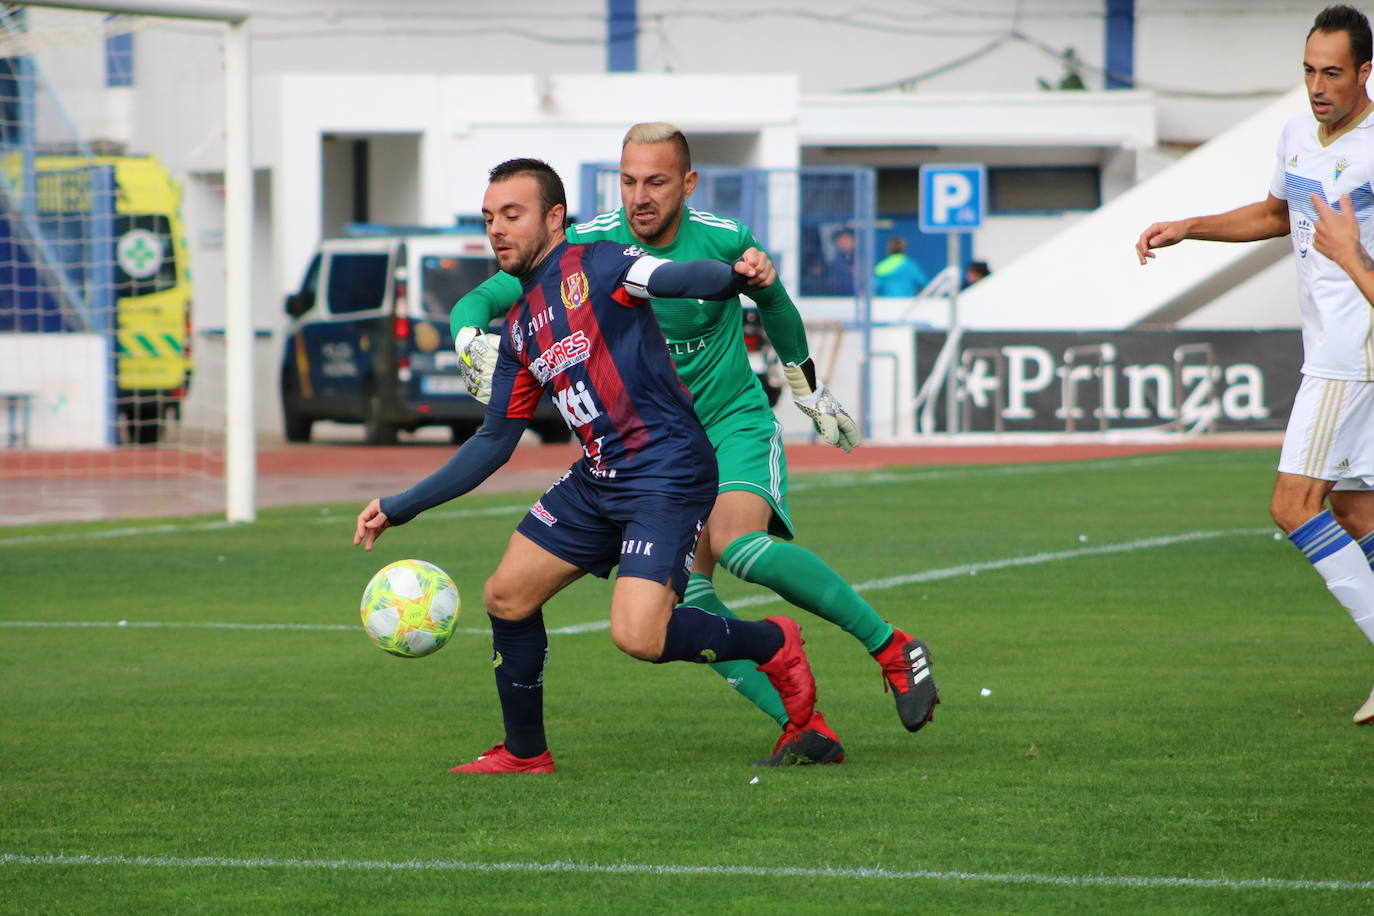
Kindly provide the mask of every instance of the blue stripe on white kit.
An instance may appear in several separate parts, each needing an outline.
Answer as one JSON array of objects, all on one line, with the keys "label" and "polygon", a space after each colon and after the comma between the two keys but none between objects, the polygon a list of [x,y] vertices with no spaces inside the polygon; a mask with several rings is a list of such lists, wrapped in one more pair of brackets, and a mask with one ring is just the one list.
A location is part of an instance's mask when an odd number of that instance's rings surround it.
[{"label": "blue stripe on white kit", "polygon": [[[1338,212],[1341,210],[1339,198],[1334,204],[1328,198],[1323,184],[1319,181],[1294,174],[1290,172],[1285,172],[1285,186],[1290,209],[1298,211],[1313,221],[1317,221],[1317,214],[1310,196],[1315,193],[1325,202]],[[1374,212],[1374,189],[1368,181],[1366,183],[1350,191],[1353,209],[1358,223],[1364,223]]]},{"label": "blue stripe on white kit", "polygon": [[1329,511],[1324,511],[1306,522],[1289,535],[1290,541],[1306,555],[1310,562],[1315,563],[1336,552],[1352,539],[1334,519]]}]

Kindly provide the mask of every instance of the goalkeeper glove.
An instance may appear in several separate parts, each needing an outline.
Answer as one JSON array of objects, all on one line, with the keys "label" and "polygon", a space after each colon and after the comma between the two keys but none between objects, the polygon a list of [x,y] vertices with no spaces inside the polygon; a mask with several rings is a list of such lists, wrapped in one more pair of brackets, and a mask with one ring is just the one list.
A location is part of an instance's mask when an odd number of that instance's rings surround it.
[{"label": "goalkeeper glove", "polygon": [[825,386],[816,379],[814,363],[809,357],[800,364],[784,363],[784,373],[791,389],[797,407],[812,420],[816,432],[830,445],[842,447],[847,453],[860,444],[861,436],[856,424]]},{"label": "goalkeeper glove", "polygon": [[492,396],[493,375],[499,348],[499,335],[485,333],[474,327],[464,327],[459,330],[455,338],[455,348],[459,357],[458,371],[470,395],[483,404],[489,403]]}]

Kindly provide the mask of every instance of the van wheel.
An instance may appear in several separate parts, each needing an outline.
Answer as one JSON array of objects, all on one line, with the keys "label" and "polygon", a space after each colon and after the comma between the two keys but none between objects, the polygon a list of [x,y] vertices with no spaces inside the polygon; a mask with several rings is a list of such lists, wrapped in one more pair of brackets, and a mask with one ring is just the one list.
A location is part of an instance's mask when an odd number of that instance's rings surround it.
[{"label": "van wheel", "polygon": [[305,416],[285,404],[283,408],[284,432],[287,442],[301,443],[310,441],[314,419]]},{"label": "van wheel", "polygon": [[299,383],[293,375],[283,370],[281,384],[281,390],[284,432],[287,442],[306,442],[310,441],[314,419],[300,412],[297,405],[300,398]]},{"label": "van wheel", "polygon": [[546,420],[533,423],[532,427],[543,443],[548,444],[559,444],[569,442],[572,437],[572,432],[563,422],[555,420]]},{"label": "van wheel", "polygon": [[162,436],[163,424],[158,405],[153,403],[135,401],[122,409],[128,441],[133,444],[156,444]]},{"label": "van wheel", "polygon": [[365,441],[369,444],[376,445],[393,445],[397,443],[397,424],[384,420],[384,409],[380,395],[374,394],[369,396],[367,404],[367,410],[364,422]]}]

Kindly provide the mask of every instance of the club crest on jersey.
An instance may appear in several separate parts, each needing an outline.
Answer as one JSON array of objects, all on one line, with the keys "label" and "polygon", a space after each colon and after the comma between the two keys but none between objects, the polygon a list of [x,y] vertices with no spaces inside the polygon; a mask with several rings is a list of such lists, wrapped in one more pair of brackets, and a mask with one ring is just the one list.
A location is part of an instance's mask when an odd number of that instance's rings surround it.
[{"label": "club crest on jersey", "polygon": [[1314,234],[1314,224],[1304,216],[1298,218],[1293,228],[1293,236],[1299,257],[1305,259],[1310,251]]},{"label": "club crest on jersey", "polygon": [[510,337],[513,349],[518,353],[523,352],[524,346],[524,336],[519,321],[512,323]]},{"label": "club crest on jersey", "polygon": [[529,364],[529,369],[541,384],[545,384],[555,376],[571,367],[588,359],[591,347],[590,342],[584,331],[578,330],[555,342]]},{"label": "club crest on jersey", "polygon": [[1338,180],[1343,172],[1349,168],[1351,164],[1347,158],[1341,157],[1335,162],[1333,173],[1333,181]]},{"label": "club crest on jersey", "polygon": [[579,307],[588,301],[589,294],[588,281],[585,273],[580,271],[564,278],[561,287],[561,297],[566,309],[570,311]]},{"label": "club crest on jersey", "polygon": [[1288,161],[1288,167],[1296,167],[1298,163],[1298,154],[1295,153]]}]

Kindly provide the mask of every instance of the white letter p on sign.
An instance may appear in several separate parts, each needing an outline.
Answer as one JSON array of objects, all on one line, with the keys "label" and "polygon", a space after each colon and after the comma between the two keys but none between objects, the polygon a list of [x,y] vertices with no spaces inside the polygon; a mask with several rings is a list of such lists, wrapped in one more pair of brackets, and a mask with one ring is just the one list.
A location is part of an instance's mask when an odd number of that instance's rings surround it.
[{"label": "white letter p on sign", "polygon": [[956,222],[951,214],[970,203],[973,195],[972,185],[965,175],[952,172],[939,172],[932,177],[932,191],[933,195],[932,212],[936,223],[944,225]]}]

